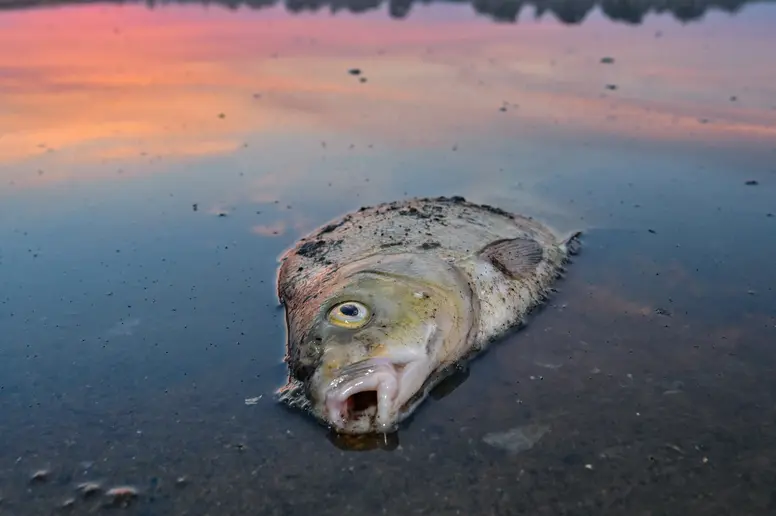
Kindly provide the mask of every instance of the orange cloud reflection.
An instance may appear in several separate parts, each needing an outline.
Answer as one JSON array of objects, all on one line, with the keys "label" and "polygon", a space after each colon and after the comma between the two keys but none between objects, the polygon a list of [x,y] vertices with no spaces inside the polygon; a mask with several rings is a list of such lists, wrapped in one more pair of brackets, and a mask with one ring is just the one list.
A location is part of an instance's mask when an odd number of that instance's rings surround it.
[{"label": "orange cloud reflection", "polygon": [[[174,7],[150,11],[141,6],[84,7],[4,13],[0,37],[0,180],[17,164],[47,157],[54,150],[59,161],[83,163],[132,159],[142,152],[167,159],[232,153],[252,139],[267,135],[350,133],[407,146],[449,144],[453,134],[492,135],[496,138],[516,138],[536,129],[663,140],[776,140],[776,111],[770,110],[766,99],[776,98],[776,70],[763,71],[756,56],[770,46],[741,35],[737,44],[754,58],[740,61],[733,52],[721,57],[703,50],[695,28],[675,33],[670,53],[643,38],[642,33],[588,23],[572,30],[551,22],[506,27],[481,21],[395,21],[370,17],[279,16],[272,10],[253,12]],[[726,101],[735,89],[731,77],[756,79],[760,88],[736,105]],[[77,167],[67,167],[26,184],[36,184],[80,177]],[[608,68],[596,61],[613,45],[626,57]],[[345,72],[355,66],[363,66],[366,84]],[[605,91],[607,83],[617,83],[618,91]],[[115,168],[106,167],[105,176],[115,177]],[[508,102],[507,112],[498,112],[502,102]],[[612,38],[598,38],[603,29]]]}]

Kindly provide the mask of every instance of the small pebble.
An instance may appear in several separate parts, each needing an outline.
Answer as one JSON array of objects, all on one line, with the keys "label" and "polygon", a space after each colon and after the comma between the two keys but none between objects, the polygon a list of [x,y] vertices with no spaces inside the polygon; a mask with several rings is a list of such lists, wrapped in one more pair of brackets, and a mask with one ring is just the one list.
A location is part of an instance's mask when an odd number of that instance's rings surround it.
[{"label": "small pebble", "polygon": [[139,495],[138,491],[134,487],[128,486],[120,486],[109,489],[104,495],[109,499],[109,505],[116,505],[126,507]]},{"label": "small pebble", "polygon": [[83,497],[86,498],[90,497],[100,492],[102,488],[100,484],[93,482],[85,482],[78,485],[76,489],[80,492]]},{"label": "small pebble", "polygon": [[37,470],[31,477],[31,482],[43,482],[47,481],[50,474],[50,471],[46,470]]}]

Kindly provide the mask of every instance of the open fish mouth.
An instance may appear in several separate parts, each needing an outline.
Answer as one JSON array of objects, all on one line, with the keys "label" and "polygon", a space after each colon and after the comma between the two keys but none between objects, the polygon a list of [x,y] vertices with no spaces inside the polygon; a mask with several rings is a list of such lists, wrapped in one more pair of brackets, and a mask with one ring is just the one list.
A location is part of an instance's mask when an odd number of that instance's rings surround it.
[{"label": "open fish mouth", "polygon": [[362,361],[340,369],[335,379],[330,382],[326,395],[326,409],[329,421],[337,430],[349,433],[390,432],[396,423],[395,405],[400,392],[400,381],[405,365],[393,363],[390,359],[376,358]]}]

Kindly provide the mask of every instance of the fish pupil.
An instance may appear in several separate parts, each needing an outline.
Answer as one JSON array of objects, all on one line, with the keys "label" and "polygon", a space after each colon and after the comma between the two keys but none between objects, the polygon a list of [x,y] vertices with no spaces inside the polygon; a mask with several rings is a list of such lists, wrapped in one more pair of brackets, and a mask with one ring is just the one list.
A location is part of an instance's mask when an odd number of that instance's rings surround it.
[{"label": "fish pupil", "polygon": [[347,305],[343,305],[340,309],[340,312],[344,315],[348,317],[354,317],[358,315],[359,313],[359,309],[355,305],[349,304],[345,304]]}]

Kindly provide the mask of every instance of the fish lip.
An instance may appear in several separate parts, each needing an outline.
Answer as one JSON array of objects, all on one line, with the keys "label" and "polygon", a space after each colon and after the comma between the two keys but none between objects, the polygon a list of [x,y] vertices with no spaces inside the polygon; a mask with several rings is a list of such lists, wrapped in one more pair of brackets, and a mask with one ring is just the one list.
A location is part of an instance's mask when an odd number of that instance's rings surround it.
[{"label": "fish lip", "polygon": [[[400,374],[394,362],[386,358],[371,358],[350,365],[338,370],[328,386],[325,399],[325,412],[330,424],[336,427],[338,431],[349,433],[367,433],[371,431],[388,432],[392,430],[395,424],[394,403],[399,393]],[[350,425],[348,419],[348,400],[351,396],[366,391],[376,391],[377,401],[376,412],[368,428],[363,428],[358,425]]]}]

